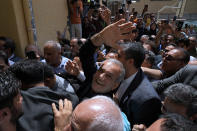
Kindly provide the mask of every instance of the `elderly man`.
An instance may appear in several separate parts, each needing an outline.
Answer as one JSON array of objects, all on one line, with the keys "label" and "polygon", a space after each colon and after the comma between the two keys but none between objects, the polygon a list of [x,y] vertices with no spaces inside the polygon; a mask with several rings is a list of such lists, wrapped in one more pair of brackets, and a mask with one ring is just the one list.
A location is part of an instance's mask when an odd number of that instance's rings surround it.
[{"label": "elderly man", "polygon": [[[80,50],[80,58],[84,72],[86,76],[86,80],[93,83],[91,88],[98,93],[104,93],[100,91],[104,89],[106,92],[110,90],[115,90],[118,86],[117,79],[118,74],[120,77],[120,71],[113,76],[114,71],[109,68],[115,67],[111,65],[113,64],[108,64],[108,60],[104,62],[100,69],[96,72],[96,67],[93,59],[93,55],[97,47],[101,46],[104,43],[111,47],[119,50],[119,59],[123,64],[126,70],[125,79],[129,79],[121,83],[121,84],[116,95],[120,103],[120,106],[122,110],[127,116],[132,124],[137,123],[143,123],[149,125],[156,120],[160,113],[160,109],[161,105],[159,97],[155,91],[151,84],[145,76],[140,68],[145,56],[143,48],[141,44],[137,43],[130,43],[123,49],[116,43],[120,40],[125,39],[130,39],[131,35],[130,31],[134,28],[131,23],[122,24],[123,20],[122,20],[110,25],[97,34],[96,34],[89,40],[86,43]],[[78,93],[81,94],[83,90],[84,92],[84,88],[80,88],[83,89]]]},{"label": "elderly man", "polygon": [[10,72],[0,72],[0,130],[3,131],[16,131],[16,124],[17,120],[22,114],[22,97],[20,93],[21,84],[19,80],[15,78],[13,74]]},{"label": "elderly man", "polygon": [[[76,107],[73,112],[72,115],[71,114],[72,111],[72,107],[71,103],[66,100],[64,100],[64,105],[62,100],[60,100],[59,105],[59,109],[58,111],[54,103],[52,104],[52,108],[54,113],[55,119],[54,118],[55,126],[55,131],[61,131],[65,130],[76,131],[101,131],[99,130],[106,131],[123,131],[123,121],[119,107],[109,98],[104,96],[97,96],[90,99],[85,100]],[[70,122],[70,118],[69,120],[70,114],[71,116],[71,124]]]},{"label": "elderly man", "polygon": [[80,59],[82,63],[83,70],[86,77],[85,86],[82,86],[77,92],[78,96],[82,99],[85,97],[91,97],[95,95],[100,94],[106,95],[112,97],[112,91],[118,87],[121,81],[124,77],[125,71],[123,65],[117,60],[113,59],[109,59],[105,61],[101,64],[101,66],[98,71],[96,66],[94,58],[94,54],[97,48],[101,46],[104,43],[113,44],[118,42],[119,40],[124,39],[128,39],[130,38],[130,34],[128,32],[133,29],[132,24],[130,23],[124,23],[123,25],[124,20],[120,20],[120,21],[110,25],[102,30],[101,32],[95,35],[88,40],[86,42],[81,48],[79,53]]},{"label": "elderly man", "polygon": [[69,59],[62,56],[61,55],[61,45],[55,41],[47,41],[44,46],[44,58],[46,58],[42,61],[45,62],[51,66],[52,66],[56,74],[60,74],[65,73],[65,66]]}]

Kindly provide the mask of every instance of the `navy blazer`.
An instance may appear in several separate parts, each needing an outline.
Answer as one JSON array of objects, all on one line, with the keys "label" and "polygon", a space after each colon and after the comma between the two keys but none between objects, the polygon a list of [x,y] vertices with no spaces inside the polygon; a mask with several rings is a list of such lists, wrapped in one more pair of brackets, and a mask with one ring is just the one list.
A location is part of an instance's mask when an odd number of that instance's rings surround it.
[{"label": "navy blazer", "polygon": [[135,77],[131,83],[130,84],[120,101],[120,107],[122,111],[126,114],[131,124],[131,128],[134,124],[144,124],[148,127],[150,125],[156,120],[158,119],[158,117],[161,113],[161,103],[160,99],[158,95],[154,89],[152,85],[143,72],[140,67]]}]

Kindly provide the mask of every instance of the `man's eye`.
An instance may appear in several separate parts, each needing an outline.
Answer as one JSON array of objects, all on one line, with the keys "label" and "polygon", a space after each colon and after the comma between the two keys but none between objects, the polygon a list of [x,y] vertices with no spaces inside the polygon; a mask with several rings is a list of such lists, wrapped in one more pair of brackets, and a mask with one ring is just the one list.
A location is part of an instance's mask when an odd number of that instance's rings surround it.
[{"label": "man's eye", "polygon": [[105,75],[109,78],[112,78],[112,76],[108,74]]}]

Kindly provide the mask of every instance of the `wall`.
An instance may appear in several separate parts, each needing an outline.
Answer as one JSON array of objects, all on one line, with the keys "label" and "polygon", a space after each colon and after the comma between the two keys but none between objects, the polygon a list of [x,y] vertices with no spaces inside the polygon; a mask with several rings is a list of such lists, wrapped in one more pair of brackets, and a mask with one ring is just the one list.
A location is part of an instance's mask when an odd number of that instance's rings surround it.
[{"label": "wall", "polygon": [[25,23],[22,5],[22,2],[19,0],[0,0],[0,19],[1,17],[0,26],[0,36],[5,36],[13,39],[16,43],[16,54],[22,57],[24,56],[24,47],[28,42],[28,38],[27,36]]},{"label": "wall", "polygon": [[[41,46],[39,47],[43,47],[43,45],[46,41],[51,40],[56,40],[56,31],[58,30],[63,31],[67,24],[67,4],[66,0],[33,0],[33,7],[35,18],[35,22],[37,31],[38,43]],[[67,31],[67,38],[69,38],[68,33]]]},{"label": "wall", "polygon": [[[31,17],[28,2],[28,0],[0,0],[0,19],[1,17],[0,26],[0,36],[6,36],[11,38],[15,40],[16,44],[16,54],[22,57],[24,57],[24,49],[27,44],[34,43],[31,34],[32,36],[31,29]],[[33,8],[35,19],[35,23],[37,31],[37,33],[38,45],[42,48],[44,43],[49,40],[56,40],[56,31],[58,30],[63,31],[65,27],[67,24],[67,5],[66,0],[32,0]],[[67,33],[67,38],[69,38],[68,31]]]}]

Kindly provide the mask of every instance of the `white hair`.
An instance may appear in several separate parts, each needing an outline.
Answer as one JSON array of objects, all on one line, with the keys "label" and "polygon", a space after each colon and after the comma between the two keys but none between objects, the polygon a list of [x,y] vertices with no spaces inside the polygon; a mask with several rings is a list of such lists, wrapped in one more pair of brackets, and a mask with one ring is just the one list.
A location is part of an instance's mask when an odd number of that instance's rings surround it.
[{"label": "white hair", "polygon": [[117,77],[117,81],[118,83],[124,80],[125,74],[125,69],[122,63],[118,60],[111,58],[106,60],[103,62],[104,64],[105,61],[110,62],[119,66],[120,68],[120,74],[118,78]]},{"label": "white hair", "polygon": [[119,108],[115,103],[113,100],[108,97],[104,96],[96,96],[88,100],[95,100],[95,99],[107,102],[112,104],[113,105],[108,108],[114,108],[118,111],[119,115],[118,113],[119,118],[116,117],[118,116],[114,116],[114,112],[109,112],[110,110],[102,113],[102,114],[100,113],[94,117],[92,122],[87,131],[102,131],[100,130],[105,131],[123,131],[124,126],[122,117],[121,112]]},{"label": "white hair", "polygon": [[60,43],[57,42],[57,41],[49,40],[51,41],[47,41],[44,45],[44,47],[47,46],[51,46],[59,51],[61,51],[61,47]]}]

